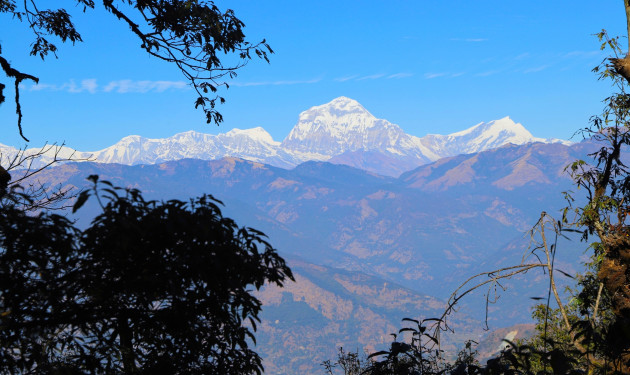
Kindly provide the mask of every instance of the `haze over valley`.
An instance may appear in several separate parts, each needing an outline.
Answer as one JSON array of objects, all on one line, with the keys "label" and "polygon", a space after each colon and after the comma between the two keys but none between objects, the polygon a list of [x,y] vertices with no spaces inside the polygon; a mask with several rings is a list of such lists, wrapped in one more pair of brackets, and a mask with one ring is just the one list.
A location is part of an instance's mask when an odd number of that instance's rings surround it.
[{"label": "haze over valley", "polygon": [[[92,154],[96,162],[65,163],[39,172],[38,178],[47,184],[82,189],[90,186],[85,177],[94,174],[117,185],[140,189],[150,199],[184,199],[208,193],[225,203],[224,212],[240,224],[262,230],[294,269],[297,282],[280,289],[267,287],[259,295],[265,306],[258,338],[266,367],[278,372],[291,373],[300,366],[316,373],[318,363],[333,356],[337,346],[375,349],[387,342],[403,317],[427,318],[440,315],[450,294],[469,275],[520,262],[529,242],[524,236],[545,210],[555,216],[564,205],[561,192],[572,188],[565,167],[575,159],[584,157],[596,148],[591,142],[574,143],[536,138],[508,117],[480,124],[450,135],[410,136],[388,121],[377,119],[355,101],[343,97],[305,111],[283,142],[274,141],[263,129],[235,130],[216,136],[188,132],[157,141],[130,135],[115,145]],[[506,290],[487,318],[492,329],[530,321],[531,298],[545,295],[547,286],[544,278],[527,278],[506,282]],[[465,300],[462,308],[450,318],[457,334],[446,337],[445,348],[452,353],[465,337],[482,338],[485,300],[482,291]],[[579,268],[582,244],[566,242],[558,254],[557,266],[571,275]],[[79,225],[85,225],[100,209],[94,201],[78,212]],[[4,148],[5,155],[15,151]]]}]

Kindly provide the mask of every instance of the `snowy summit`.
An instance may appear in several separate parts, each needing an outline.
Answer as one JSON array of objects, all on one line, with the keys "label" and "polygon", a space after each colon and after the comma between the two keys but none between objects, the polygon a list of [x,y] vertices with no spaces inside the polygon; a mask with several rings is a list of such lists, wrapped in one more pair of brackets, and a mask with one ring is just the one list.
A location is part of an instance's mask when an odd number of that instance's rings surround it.
[{"label": "snowy summit", "polygon": [[[520,124],[507,117],[489,122],[483,122],[462,131],[446,135],[432,134],[420,137],[407,134],[397,125],[375,117],[355,100],[345,97],[339,97],[328,103],[310,108],[299,115],[297,123],[282,142],[275,141],[269,133],[260,127],[242,130],[234,129],[222,134],[212,135],[191,131],[180,133],[166,139],[152,139],[129,135],[111,147],[95,152],[77,152],[74,156],[106,163],[137,164],[151,164],[186,158],[210,160],[226,157],[236,157],[285,168],[290,168],[309,160],[328,161],[349,165],[386,175],[394,176],[423,164],[454,155],[478,152],[498,147],[508,143],[519,144],[534,142],[569,142],[558,140],[548,140],[535,137]],[[0,151],[4,157],[12,157],[18,150],[0,144]],[[41,163],[47,162],[51,158],[43,157]],[[34,149],[26,151],[32,154]]]},{"label": "snowy summit", "polygon": [[326,104],[310,108],[300,114],[298,122],[281,145],[288,150],[303,152],[316,153],[333,156],[347,151],[370,150],[380,150],[396,146],[400,139],[406,136],[401,128],[385,120],[377,119],[356,101],[346,97],[340,97]]}]

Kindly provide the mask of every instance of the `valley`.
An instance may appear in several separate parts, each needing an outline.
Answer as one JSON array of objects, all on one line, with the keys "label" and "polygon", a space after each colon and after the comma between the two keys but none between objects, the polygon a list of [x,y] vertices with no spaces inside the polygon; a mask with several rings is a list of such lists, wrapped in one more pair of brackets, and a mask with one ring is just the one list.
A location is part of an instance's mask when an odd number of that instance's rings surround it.
[{"label": "valley", "polygon": [[[104,162],[63,163],[38,173],[40,183],[82,189],[90,186],[85,177],[96,174],[118,186],[140,189],[148,199],[183,199],[208,193],[224,203],[223,212],[239,224],[261,230],[294,270],[297,281],[282,288],[265,288],[257,293],[264,306],[257,337],[258,349],[272,373],[316,372],[321,362],[334,356],[339,346],[352,350],[379,350],[401,326],[401,319],[439,317],[451,292],[469,276],[479,272],[520,263],[528,247],[527,231],[534,225],[543,210],[556,215],[564,205],[561,193],[572,187],[564,166],[592,152],[596,146],[588,142],[528,142],[537,138],[518,137],[525,129],[505,119],[477,126],[458,134],[432,140],[446,155],[463,150],[484,150],[444,157],[432,162],[427,152],[415,154],[413,163],[420,165],[395,177],[356,167],[366,160],[392,172],[408,168],[409,154],[392,158],[386,163],[376,155],[386,155],[389,145],[380,144],[371,148],[350,137],[349,125],[327,120],[337,127],[338,138],[357,143],[356,149],[338,144],[337,155],[323,162],[325,151],[316,145],[332,143],[314,130],[314,135],[307,132],[306,120],[325,121],[302,114],[287,146],[315,159],[292,166],[289,162],[280,166],[224,155],[211,161],[192,157],[160,162],[157,153],[203,150],[204,138],[198,138],[198,148],[166,142],[159,147],[148,141],[138,150],[132,142],[119,148],[137,159],[117,159],[120,163]],[[498,303],[489,305],[488,325],[491,330],[530,321],[531,298],[547,294],[546,278],[541,274],[507,281]],[[456,333],[444,334],[443,348],[453,355],[465,339],[484,337],[486,291],[482,290],[468,297],[448,322]],[[559,268],[571,275],[580,269],[584,245],[576,242],[564,242],[556,260]],[[94,202],[90,202],[73,217],[83,226],[101,210]],[[515,132],[493,132],[497,125],[506,126]],[[243,150],[259,150],[248,142],[241,144]],[[380,131],[391,130],[392,124],[380,122]],[[326,109],[339,119],[349,114]],[[486,139],[475,146],[463,139]],[[469,136],[483,126],[488,131]],[[308,139],[300,146],[295,139]],[[120,153],[110,152],[105,154],[122,157]],[[520,139],[521,144],[508,143]]]}]

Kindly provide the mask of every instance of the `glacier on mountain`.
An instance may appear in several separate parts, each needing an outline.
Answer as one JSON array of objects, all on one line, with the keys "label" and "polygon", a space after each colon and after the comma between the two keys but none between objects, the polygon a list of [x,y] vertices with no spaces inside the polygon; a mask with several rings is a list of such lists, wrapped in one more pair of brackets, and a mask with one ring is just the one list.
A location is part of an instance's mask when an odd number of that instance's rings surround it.
[{"label": "glacier on mountain", "polygon": [[[245,130],[235,129],[216,135],[188,131],[163,139],[150,139],[135,135],[126,137],[112,146],[95,152],[75,152],[74,158],[88,158],[97,162],[133,165],[140,164],[152,164],[187,158],[210,160],[231,156],[284,168],[291,168],[303,162],[313,160],[345,164],[380,174],[394,176],[416,167],[445,157],[478,152],[498,147],[508,143],[521,144],[536,142],[556,143],[565,141],[555,139],[549,140],[535,137],[520,124],[507,117],[498,120],[483,122],[465,130],[447,135],[430,134],[420,138],[406,133],[397,125],[375,117],[356,101],[346,97],[339,97],[326,104],[315,106],[301,113],[297,123],[282,142],[275,141],[269,133],[260,127]],[[0,145],[0,153],[4,159],[16,154],[17,150],[8,146]],[[48,151],[34,163],[41,164],[50,162],[54,154]],[[74,150],[63,147],[63,155],[70,155]],[[37,149],[28,149],[25,154],[33,154]]]}]

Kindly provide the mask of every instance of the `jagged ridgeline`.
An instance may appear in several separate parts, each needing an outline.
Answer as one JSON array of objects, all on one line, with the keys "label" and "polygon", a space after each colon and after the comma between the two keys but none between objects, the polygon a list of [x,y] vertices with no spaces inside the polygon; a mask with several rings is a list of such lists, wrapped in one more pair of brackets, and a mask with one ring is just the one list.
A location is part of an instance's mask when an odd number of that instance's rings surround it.
[{"label": "jagged ridgeline", "polygon": [[[191,131],[178,134],[166,139],[149,139],[138,136],[129,136],[112,146],[99,151],[74,153],[75,158],[91,158],[96,161],[107,163],[117,163],[129,165],[152,164],[187,158],[213,160],[228,156],[241,158],[283,168],[291,168],[307,161],[327,161],[351,166],[383,175],[395,177],[418,166],[446,157],[492,149],[508,143],[521,144],[532,142],[565,142],[560,140],[536,138],[520,124],[514,122],[508,116],[499,120],[480,123],[463,131],[447,135],[428,135],[421,137],[407,134],[397,125],[375,117],[356,101],[345,97],[340,97],[326,104],[313,107],[301,113],[297,123],[282,142],[274,141],[270,134],[260,127],[244,130],[234,129],[224,134],[212,135]],[[14,154],[17,150],[0,145],[0,150],[6,157]],[[61,157],[70,155],[74,150],[66,148],[60,153]],[[50,160],[51,151],[48,158],[41,158],[41,163]]]}]

